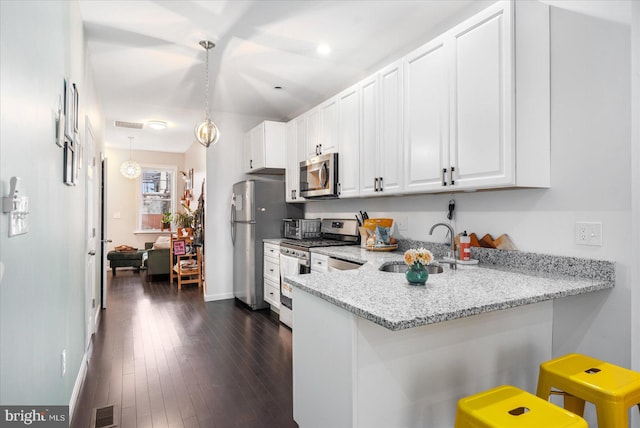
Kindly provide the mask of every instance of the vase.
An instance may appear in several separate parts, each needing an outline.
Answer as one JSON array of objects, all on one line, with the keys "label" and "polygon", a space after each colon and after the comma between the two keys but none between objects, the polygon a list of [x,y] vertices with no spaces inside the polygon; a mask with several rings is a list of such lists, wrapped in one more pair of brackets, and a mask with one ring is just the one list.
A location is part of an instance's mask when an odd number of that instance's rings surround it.
[{"label": "vase", "polygon": [[428,273],[424,267],[420,263],[415,263],[405,272],[405,276],[410,285],[425,285],[428,278]]}]

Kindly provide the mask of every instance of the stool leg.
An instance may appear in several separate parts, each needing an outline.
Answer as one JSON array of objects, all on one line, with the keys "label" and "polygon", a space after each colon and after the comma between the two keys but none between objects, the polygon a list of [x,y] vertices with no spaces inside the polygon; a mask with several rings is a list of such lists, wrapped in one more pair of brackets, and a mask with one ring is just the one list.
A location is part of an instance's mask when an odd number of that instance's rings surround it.
[{"label": "stool leg", "polygon": [[551,388],[552,386],[542,371],[541,370],[538,379],[536,395],[543,400],[548,401],[551,393]]},{"label": "stool leg", "polygon": [[569,411],[577,415],[582,416],[584,415],[585,402],[584,400],[567,393],[564,393],[564,408]]},{"label": "stool leg", "polygon": [[598,427],[610,427],[614,428],[621,427],[629,427],[628,414],[628,409],[613,405],[603,404],[599,406],[596,405]]}]

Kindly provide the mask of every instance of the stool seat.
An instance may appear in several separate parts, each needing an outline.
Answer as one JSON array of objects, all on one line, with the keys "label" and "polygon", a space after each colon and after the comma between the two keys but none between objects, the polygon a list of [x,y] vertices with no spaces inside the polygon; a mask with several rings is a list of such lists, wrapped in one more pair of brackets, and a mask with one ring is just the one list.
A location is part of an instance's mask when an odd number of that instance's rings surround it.
[{"label": "stool seat", "polygon": [[458,400],[455,428],[542,428],[588,428],[586,421],[580,417],[532,394],[510,385],[504,385]]},{"label": "stool seat", "polygon": [[628,427],[628,409],[635,405],[640,405],[640,373],[636,372],[587,356],[579,354],[569,354],[541,364],[538,381],[537,396],[544,399],[548,399],[549,395],[554,393],[553,388],[560,390],[565,396],[564,408],[582,416],[584,410],[585,400],[595,404],[599,427]]}]

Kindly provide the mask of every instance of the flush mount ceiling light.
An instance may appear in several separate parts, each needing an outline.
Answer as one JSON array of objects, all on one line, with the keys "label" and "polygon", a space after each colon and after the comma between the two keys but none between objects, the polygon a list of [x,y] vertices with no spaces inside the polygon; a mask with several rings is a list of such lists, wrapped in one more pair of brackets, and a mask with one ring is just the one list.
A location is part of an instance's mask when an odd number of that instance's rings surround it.
[{"label": "flush mount ceiling light", "polygon": [[326,56],[330,54],[331,52],[331,46],[326,43],[322,43],[318,45],[316,51],[319,55]]},{"label": "flush mount ceiling light", "polygon": [[205,120],[195,126],[195,135],[199,143],[208,148],[211,145],[215,144],[219,138],[219,130],[215,123],[209,119],[209,50],[216,46],[214,43],[210,41],[203,40],[198,43],[206,50],[205,77]]},{"label": "flush mount ceiling light", "polygon": [[148,121],[147,124],[149,127],[155,130],[162,130],[166,129],[167,125],[168,124],[164,121],[156,120],[151,120],[153,121]]},{"label": "flush mount ceiling light", "polygon": [[129,179],[133,179],[138,178],[141,172],[141,166],[136,162],[132,160],[132,139],[135,137],[128,137],[130,142],[130,156],[129,160],[122,163],[120,167],[120,171],[123,176]]}]

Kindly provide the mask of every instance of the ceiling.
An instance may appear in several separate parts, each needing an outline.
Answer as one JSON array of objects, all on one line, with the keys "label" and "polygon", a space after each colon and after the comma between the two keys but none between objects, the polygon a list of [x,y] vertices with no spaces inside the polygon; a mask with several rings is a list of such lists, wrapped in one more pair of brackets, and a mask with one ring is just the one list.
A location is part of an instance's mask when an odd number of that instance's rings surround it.
[{"label": "ceiling", "polygon": [[[258,119],[286,120],[294,117],[421,44],[471,13],[484,7],[492,1],[453,0],[350,0],[337,1],[289,0],[215,1],[81,0],[80,5],[96,87],[105,115],[105,142],[108,147],[129,148],[129,136],[133,136],[133,150],[152,150],[183,153],[194,142],[193,129],[204,117],[205,95],[205,51],[197,42],[210,39],[216,44],[209,57],[211,118],[215,121],[216,111],[254,116]],[[625,20],[624,7],[629,1],[564,1],[561,3],[589,4],[590,10],[599,7],[608,13],[618,10],[612,20]],[[160,120],[168,122],[167,130],[115,128],[114,120],[146,124],[150,120]],[[324,57],[315,51],[319,43],[328,43],[333,51]]]}]

